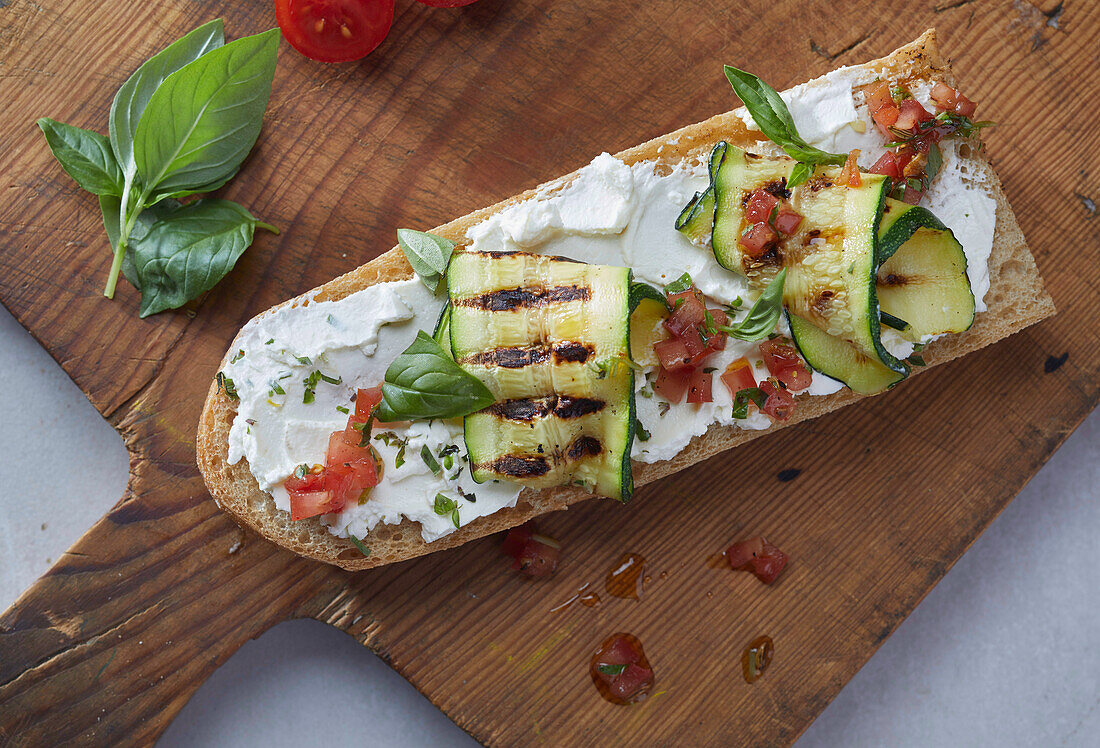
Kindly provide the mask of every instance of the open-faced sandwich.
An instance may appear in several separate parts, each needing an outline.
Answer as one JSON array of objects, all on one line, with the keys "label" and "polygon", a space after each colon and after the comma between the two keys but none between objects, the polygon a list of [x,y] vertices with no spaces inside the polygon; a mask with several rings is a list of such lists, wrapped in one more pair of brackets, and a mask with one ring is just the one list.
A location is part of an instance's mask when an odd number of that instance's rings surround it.
[{"label": "open-faced sandwich", "polygon": [[198,463],[215,500],[241,522],[290,550],[353,570],[373,567],[456,545],[595,495],[627,501],[635,488],[762,434],[892,387],[920,370],[988,344],[1054,312],[996,175],[982,156],[975,111],[927,33],[886,58],[839,70],[779,94],[751,74],[727,67],[726,76],[746,106],[614,155],[602,154],[577,172],[428,232],[401,231],[400,245],[360,268],[250,320],[231,344],[208,396],[198,434]]}]

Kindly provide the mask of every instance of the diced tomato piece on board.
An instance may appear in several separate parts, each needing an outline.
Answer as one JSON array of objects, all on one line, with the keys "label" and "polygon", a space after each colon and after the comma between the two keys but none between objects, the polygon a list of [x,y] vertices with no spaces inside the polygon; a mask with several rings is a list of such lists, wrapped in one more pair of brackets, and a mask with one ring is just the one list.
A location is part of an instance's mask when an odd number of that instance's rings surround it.
[{"label": "diced tomato piece on board", "polygon": [[554,539],[538,533],[538,528],[532,520],[508,531],[502,548],[505,554],[513,558],[513,569],[532,577],[547,577],[552,575],[556,570],[560,557],[561,545]]},{"label": "diced tomato piece on board", "polygon": [[755,537],[732,544],[726,551],[727,560],[734,570],[745,571],[750,571],[766,584],[772,584],[778,577],[785,567],[788,561],[788,556],[776,546],[761,537]]}]

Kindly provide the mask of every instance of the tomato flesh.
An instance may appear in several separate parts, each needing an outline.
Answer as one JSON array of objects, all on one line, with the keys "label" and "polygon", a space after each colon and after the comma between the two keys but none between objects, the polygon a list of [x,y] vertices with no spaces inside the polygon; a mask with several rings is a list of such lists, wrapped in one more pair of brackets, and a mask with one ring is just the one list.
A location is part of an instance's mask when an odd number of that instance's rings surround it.
[{"label": "tomato flesh", "polygon": [[735,397],[737,392],[743,389],[755,388],[757,384],[752,367],[747,359],[743,357],[729,364],[720,379],[730,392],[731,396]]},{"label": "tomato flesh", "polygon": [[768,222],[773,210],[779,203],[779,199],[766,190],[762,189],[757,189],[752,193],[748,202],[745,208],[745,219],[751,223]]},{"label": "tomato flesh", "polygon": [[600,692],[610,701],[621,704],[627,704],[637,701],[647,695],[654,682],[654,672],[645,655],[640,642],[636,637],[623,633],[617,633],[608,638],[593,656],[590,668],[591,676]]},{"label": "tomato flesh", "polygon": [[786,420],[794,412],[795,404],[793,396],[774,378],[770,378],[765,382],[760,384],[760,388],[766,396],[766,401],[761,409],[764,413],[777,420]]},{"label": "tomato flesh", "polygon": [[655,393],[671,403],[678,403],[682,401],[689,386],[692,371],[686,367],[676,371],[669,371],[662,366],[658,371],[658,375],[653,387]]},{"label": "tomato flesh", "polygon": [[693,371],[689,384],[686,402],[691,403],[699,403],[712,402],[712,385],[713,373],[699,369]]},{"label": "tomato flesh", "polygon": [[394,0],[275,0],[276,20],[284,37],[297,50],[309,58],[322,62],[348,62],[362,58],[377,48],[389,32],[394,16]]},{"label": "tomato flesh", "polygon": [[766,584],[774,583],[785,567],[788,561],[788,556],[776,546],[761,537],[756,537],[735,543],[727,549],[726,556],[730,565],[734,570],[751,572],[762,582]]},{"label": "tomato flesh", "polygon": [[512,568],[527,576],[536,577],[549,577],[555,572],[560,559],[561,546],[555,539],[539,534],[537,526],[532,520],[510,529],[505,538],[502,549],[505,554],[513,559]]},{"label": "tomato flesh", "polygon": [[773,247],[778,238],[776,231],[767,222],[758,222],[744,230],[738,240],[745,253],[754,258],[760,257]]},{"label": "tomato flesh", "polygon": [[770,373],[782,383],[788,391],[800,391],[809,387],[812,381],[812,374],[806,366],[795,347],[780,340],[768,340],[761,343],[760,348],[765,365]]}]

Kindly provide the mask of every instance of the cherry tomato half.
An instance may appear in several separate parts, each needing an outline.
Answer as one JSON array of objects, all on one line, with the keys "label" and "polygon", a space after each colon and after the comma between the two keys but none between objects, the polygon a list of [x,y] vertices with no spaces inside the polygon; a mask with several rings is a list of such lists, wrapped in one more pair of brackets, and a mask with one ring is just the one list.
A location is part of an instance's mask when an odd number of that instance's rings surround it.
[{"label": "cherry tomato half", "polygon": [[323,62],[347,62],[362,58],[375,49],[388,34],[394,17],[394,0],[275,0],[276,18],[283,35],[294,48],[311,59]]}]

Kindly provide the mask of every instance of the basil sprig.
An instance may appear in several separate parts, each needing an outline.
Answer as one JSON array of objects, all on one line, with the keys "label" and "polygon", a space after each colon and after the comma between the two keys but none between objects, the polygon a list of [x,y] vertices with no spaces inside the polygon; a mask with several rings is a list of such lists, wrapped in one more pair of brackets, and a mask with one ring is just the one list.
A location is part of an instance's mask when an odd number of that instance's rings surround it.
[{"label": "basil sprig", "polygon": [[481,381],[458,366],[433,338],[419,330],[416,339],[387,369],[382,389],[382,401],[376,411],[378,420],[383,422],[460,417],[484,408],[494,402],[493,395]]},{"label": "basil sprig", "polygon": [[141,317],[178,307],[210,289],[228,273],[244,250],[251,244],[256,227],[278,232],[240,206],[225,200],[202,201],[183,207],[176,199],[217,189],[234,176],[257,140],[271,89],[279,40],[277,28],[225,44],[222,20],[216,20],[199,27],[146,61],[120,88],[112,103],[108,123],[109,137],[44,118],[38,122],[55,157],[82,188],[97,195],[114,257],[103,294],[112,299],[120,272],[142,293]]},{"label": "basil sprig", "polygon": [[792,116],[778,92],[755,75],[730,66],[724,66],[724,72],[735,92],[742,101],[761,132],[798,162],[787,183],[788,189],[807,180],[811,176],[815,165],[843,165],[847,159],[846,155],[829,153],[808,144],[798,133]]},{"label": "basil sprig", "polygon": [[741,322],[733,326],[719,326],[718,329],[732,337],[747,341],[754,341],[766,338],[776,327],[783,309],[783,293],[787,269],[783,268],[768,285]]},{"label": "basil sprig", "polygon": [[398,243],[409,262],[426,287],[434,293],[437,293],[442,283],[456,243],[435,234],[407,229],[397,229]]}]

